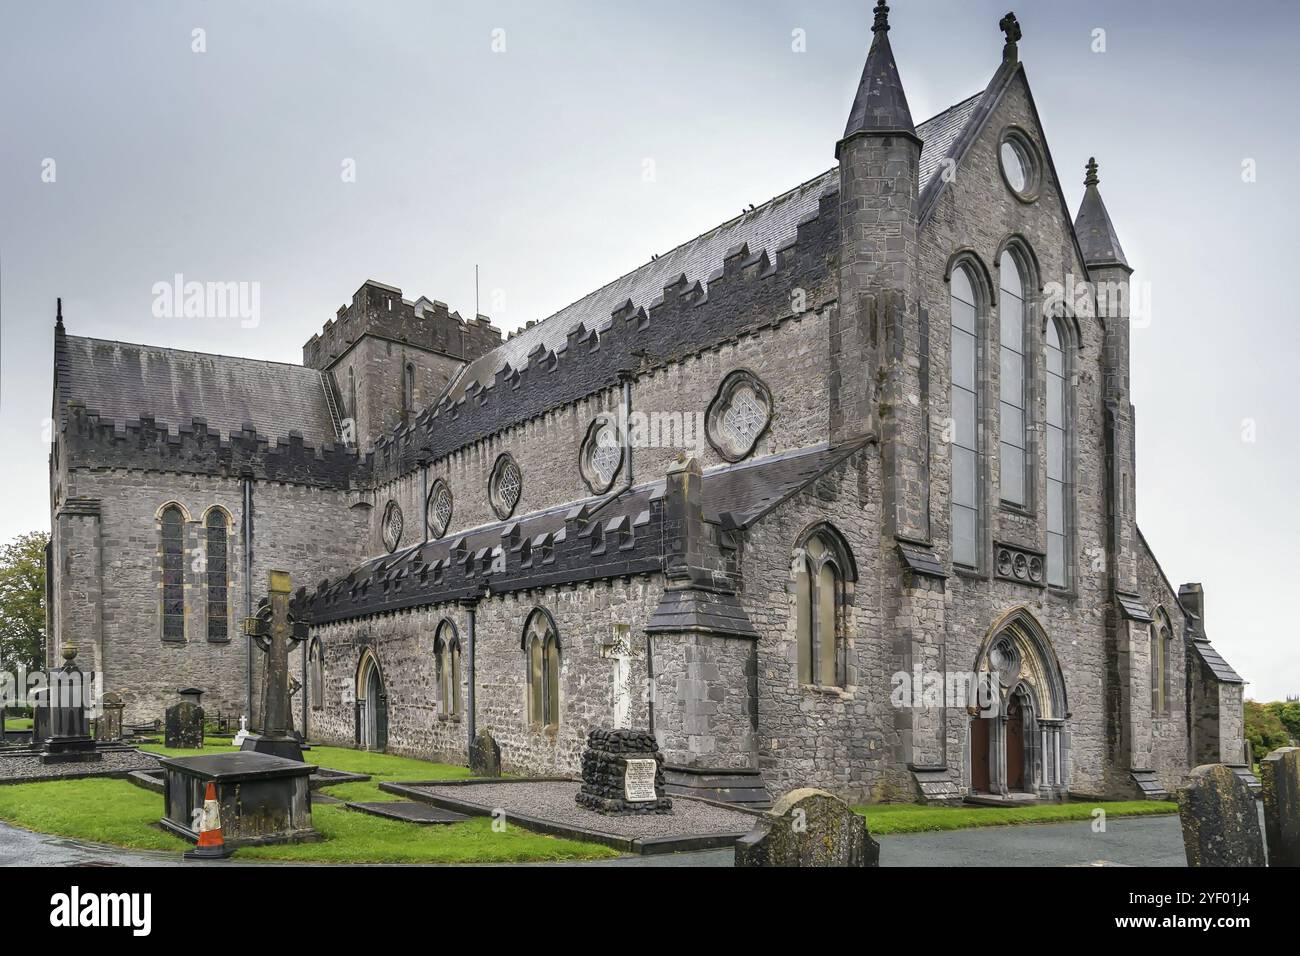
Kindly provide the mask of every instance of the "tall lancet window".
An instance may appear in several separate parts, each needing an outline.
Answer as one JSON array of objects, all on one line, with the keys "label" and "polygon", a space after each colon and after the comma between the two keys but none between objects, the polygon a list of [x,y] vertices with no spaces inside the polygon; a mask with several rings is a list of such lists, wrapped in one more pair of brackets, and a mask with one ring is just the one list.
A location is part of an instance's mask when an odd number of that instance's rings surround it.
[{"label": "tall lancet window", "polygon": [[179,507],[171,504],[162,511],[161,522],[162,590],[162,608],[163,640],[185,641],[184,573],[185,567],[184,544],[184,517]]},{"label": "tall lancet window", "polygon": [[1027,481],[1027,424],[1025,391],[1027,382],[1025,348],[1025,302],[1023,277],[1015,257],[1009,252],[1003,252],[1000,262],[1000,295],[999,300],[1000,330],[1000,494],[1002,501],[1022,507],[1028,504]]},{"label": "tall lancet window", "polygon": [[408,363],[405,367],[404,371],[403,398],[403,410],[408,411],[413,410],[414,406],[415,374],[415,370],[413,364]]},{"label": "tall lancet window", "polygon": [[223,642],[229,639],[228,618],[227,515],[219,508],[214,508],[208,514],[206,521],[206,579],[208,615],[207,619],[208,641]]},{"label": "tall lancet window", "polygon": [[951,486],[952,556],[955,563],[972,568],[978,566],[979,490],[979,457],[977,441],[978,403],[978,343],[977,300],[970,274],[965,266],[957,266],[951,273],[951,413],[952,417],[951,436],[952,472]]},{"label": "tall lancet window", "polygon": [[1067,521],[1069,439],[1066,364],[1058,320],[1054,319],[1047,322],[1045,346],[1046,388],[1046,418],[1047,578],[1050,586],[1067,587],[1070,572]]}]

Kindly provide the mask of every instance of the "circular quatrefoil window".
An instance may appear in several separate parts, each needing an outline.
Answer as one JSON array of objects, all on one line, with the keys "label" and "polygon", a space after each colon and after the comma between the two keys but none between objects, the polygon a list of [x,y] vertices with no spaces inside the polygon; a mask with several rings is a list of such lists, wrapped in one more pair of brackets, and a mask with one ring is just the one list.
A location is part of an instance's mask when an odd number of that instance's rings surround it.
[{"label": "circular quatrefoil window", "polygon": [[507,453],[503,453],[497,458],[489,480],[489,500],[495,514],[503,521],[509,518],[520,500],[522,489],[522,471],[511,456]]},{"label": "circular quatrefoil window", "polygon": [[580,451],[580,470],[584,481],[593,493],[600,494],[609,490],[623,466],[624,452],[617,422],[612,416],[603,415],[596,418],[590,425]]},{"label": "circular quatrefoil window", "polygon": [[772,412],[772,403],[769,389],[755,376],[746,370],[736,370],[726,377],[709,407],[706,418],[706,435],[712,447],[727,461],[739,461],[749,456],[770,424]]},{"label": "circular quatrefoil window", "polygon": [[1023,130],[1012,126],[1005,131],[999,151],[1000,168],[1005,182],[1009,189],[1023,202],[1033,202],[1038,196],[1041,178],[1037,149]]},{"label": "circular quatrefoil window", "polygon": [[395,500],[389,500],[383,513],[381,531],[383,543],[389,553],[395,551],[401,541],[404,522],[403,515],[400,507]]},{"label": "circular quatrefoil window", "polygon": [[427,520],[429,531],[432,537],[440,538],[447,533],[453,513],[453,499],[451,491],[445,480],[438,478],[431,489],[427,501]]}]

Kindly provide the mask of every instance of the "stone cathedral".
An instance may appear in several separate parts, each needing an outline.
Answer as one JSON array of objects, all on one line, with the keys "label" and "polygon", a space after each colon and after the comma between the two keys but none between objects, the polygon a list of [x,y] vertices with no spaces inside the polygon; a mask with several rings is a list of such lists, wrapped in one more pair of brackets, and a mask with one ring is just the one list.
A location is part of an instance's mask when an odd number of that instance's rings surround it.
[{"label": "stone cathedral", "polygon": [[660,256],[504,340],[484,315],[466,321],[444,304],[368,280],[304,347],[301,366],[78,337],[56,319],[51,458],[50,649],[71,640],[136,722],[158,718],[181,686],[201,687],[208,712],[257,714],[249,684],[257,667],[240,627],[275,567],[293,574],[296,619],[309,622],[294,717],[311,739],[465,763],[472,736],[490,730],[512,773],[574,774],[591,728],[649,728],[666,754],[673,789],[756,803],[803,785],[858,799],[929,800],[1163,796],[1197,763],[1227,762],[1245,776],[1242,680],[1208,642],[1202,586],[1169,582],[1136,524],[1134,414],[1130,399],[1130,266],[1101,195],[1098,163],[1072,156],[1087,191],[1071,216],[1019,54],[1020,25],[1008,14],[1001,61],[983,90],[916,125],[891,50],[887,6],[878,3],[864,72],[843,131],[827,130],[829,169]]}]

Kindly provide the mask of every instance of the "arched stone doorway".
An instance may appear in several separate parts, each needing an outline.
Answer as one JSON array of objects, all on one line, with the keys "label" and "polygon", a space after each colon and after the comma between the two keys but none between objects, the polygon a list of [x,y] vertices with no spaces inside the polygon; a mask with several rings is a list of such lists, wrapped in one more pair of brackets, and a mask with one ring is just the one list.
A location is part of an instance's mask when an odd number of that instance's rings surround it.
[{"label": "arched stone doorway", "polygon": [[356,741],[359,749],[382,751],[386,749],[388,733],[387,706],[387,695],[378,662],[370,650],[365,650],[358,667],[356,689]]},{"label": "arched stone doorway", "polygon": [[1064,798],[1068,788],[1068,735],[1065,730],[1068,713],[1064,681],[1052,644],[1040,624],[1023,606],[1004,614],[990,629],[977,656],[975,671],[984,690],[984,708],[970,718],[968,741],[968,780],[972,793],[1003,796],[1026,794],[1049,799]]}]

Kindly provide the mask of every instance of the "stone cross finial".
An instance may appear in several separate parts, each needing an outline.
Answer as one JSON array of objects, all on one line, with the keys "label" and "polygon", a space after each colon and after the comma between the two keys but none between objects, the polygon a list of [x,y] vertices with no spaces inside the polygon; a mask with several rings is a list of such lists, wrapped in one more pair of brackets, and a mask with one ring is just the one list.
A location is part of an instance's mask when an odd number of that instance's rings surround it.
[{"label": "stone cross finial", "polygon": [[1085,187],[1097,186],[1099,182],[1098,173],[1098,165],[1095,158],[1090,158],[1086,166],[1086,174],[1084,183]]},{"label": "stone cross finial", "polygon": [[884,0],[878,0],[874,10],[875,18],[872,30],[873,33],[877,33],[888,32],[890,28],[888,21],[888,14],[890,9]]},{"label": "stone cross finial", "polygon": [[1004,61],[1015,61],[1018,57],[1018,49],[1017,44],[1022,36],[1022,31],[1014,12],[1009,12],[999,21],[999,29],[1006,35],[1006,42],[1003,53]]},{"label": "stone cross finial", "polygon": [[62,303],[61,296],[56,299],[56,325],[63,326]]}]

